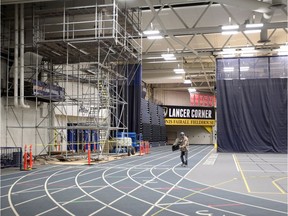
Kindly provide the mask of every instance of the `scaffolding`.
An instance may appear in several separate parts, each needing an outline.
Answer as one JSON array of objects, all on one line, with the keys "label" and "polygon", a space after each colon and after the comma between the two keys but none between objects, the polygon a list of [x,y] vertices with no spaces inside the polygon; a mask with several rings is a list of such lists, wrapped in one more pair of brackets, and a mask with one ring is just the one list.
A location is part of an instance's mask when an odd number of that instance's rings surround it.
[{"label": "scaffolding", "polygon": [[[7,52],[6,77],[6,84],[1,96],[6,96],[5,105],[5,117],[6,127],[5,146],[13,146],[22,147],[26,144],[33,144],[35,155],[50,154],[55,151],[66,152],[72,151],[80,153],[87,150],[88,143],[92,145],[91,150],[101,154],[109,154],[111,150],[112,139],[116,137],[118,132],[128,132],[128,92],[129,78],[141,64],[141,44],[140,23],[141,13],[136,10],[127,9],[115,0],[106,1],[92,0],[84,0],[80,1],[68,1],[49,3],[25,4],[25,52],[23,57],[25,62],[18,68],[24,67],[24,100],[27,107],[16,107],[12,100],[20,100],[22,96],[16,93],[22,89],[14,82],[16,74],[12,72],[19,66],[13,61],[15,46],[15,18],[8,15],[4,18],[5,24],[2,28],[1,41],[2,53]],[[16,6],[6,6],[12,11],[17,12]]]}]

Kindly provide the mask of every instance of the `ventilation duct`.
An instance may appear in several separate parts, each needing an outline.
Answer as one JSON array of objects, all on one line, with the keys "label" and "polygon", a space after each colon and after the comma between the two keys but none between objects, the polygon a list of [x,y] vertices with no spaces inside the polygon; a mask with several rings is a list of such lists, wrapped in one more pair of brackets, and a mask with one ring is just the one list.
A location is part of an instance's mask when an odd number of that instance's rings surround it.
[{"label": "ventilation duct", "polygon": [[25,104],[24,101],[24,20],[24,4],[21,4],[20,7],[20,106],[23,108],[30,108],[30,106]]},{"label": "ventilation duct", "polygon": [[18,35],[19,28],[18,23],[18,6],[16,3],[15,8],[15,26],[14,30],[15,36],[14,55],[14,106],[17,107],[18,107],[18,72],[18,56],[19,58],[18,49],[19,42]]}]

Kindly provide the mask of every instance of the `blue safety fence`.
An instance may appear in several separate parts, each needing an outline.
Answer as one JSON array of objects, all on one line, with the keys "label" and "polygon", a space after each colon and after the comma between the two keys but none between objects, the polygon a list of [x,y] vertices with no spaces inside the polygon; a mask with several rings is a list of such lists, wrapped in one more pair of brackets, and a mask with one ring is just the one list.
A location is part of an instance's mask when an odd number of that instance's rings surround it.
[{"label": "blue safety fence", "polygon": [[19,167],[21,171],[22,165],[22,148],[20,147],[0,147],[1,165],[1,170],[2,168],[13,167]]}]

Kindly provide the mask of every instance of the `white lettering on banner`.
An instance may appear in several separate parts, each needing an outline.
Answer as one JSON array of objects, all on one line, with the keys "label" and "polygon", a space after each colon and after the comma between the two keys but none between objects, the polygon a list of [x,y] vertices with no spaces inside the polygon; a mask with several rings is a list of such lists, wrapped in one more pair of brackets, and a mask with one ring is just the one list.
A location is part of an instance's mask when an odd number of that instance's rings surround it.
[{"label": "white lettering on banner", "polygon": [[211,120],[215,118],[214,116],[214,112],[213,108],[203,107],[204,108],[200,107],[172,107],[166,106],[168,107],[164,107],[165,118],[173,118],[192,119],[209,119]]},{"label": "white lettering on banner", "polygon": [[190,118],[190,110],[188,109],[182,109],[170,108],[168,114],[169,112],[169,117],[179,117],[186,118]]},{"label": "white lettering on banner", "polygon": [[212,111],[210,110],[203,110],[191,109],[191,117],[194,118],[212,118]]}]

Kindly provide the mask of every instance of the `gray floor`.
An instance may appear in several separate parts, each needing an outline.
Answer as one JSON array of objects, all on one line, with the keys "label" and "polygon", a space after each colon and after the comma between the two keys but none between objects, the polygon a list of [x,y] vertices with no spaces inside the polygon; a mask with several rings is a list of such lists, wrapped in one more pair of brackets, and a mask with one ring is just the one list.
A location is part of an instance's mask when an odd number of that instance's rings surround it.
[{"label": "gray floor", "polygon": [[171,146],[153,148],[149,155],[132,157],[91,166],[62,166],[64,165],[38,167],[30,172],[2,170],[1,179],[1,215],[19,215],[23,216],[42,215],[110,215],[214,215],[224,216],[233,215],[255,215],[264,216],[287,215],[287,155],[269,154],[226,154],[214,152],[213,146],[190,146],[189,167],[180,167],[180,152],[171,152]]}]

